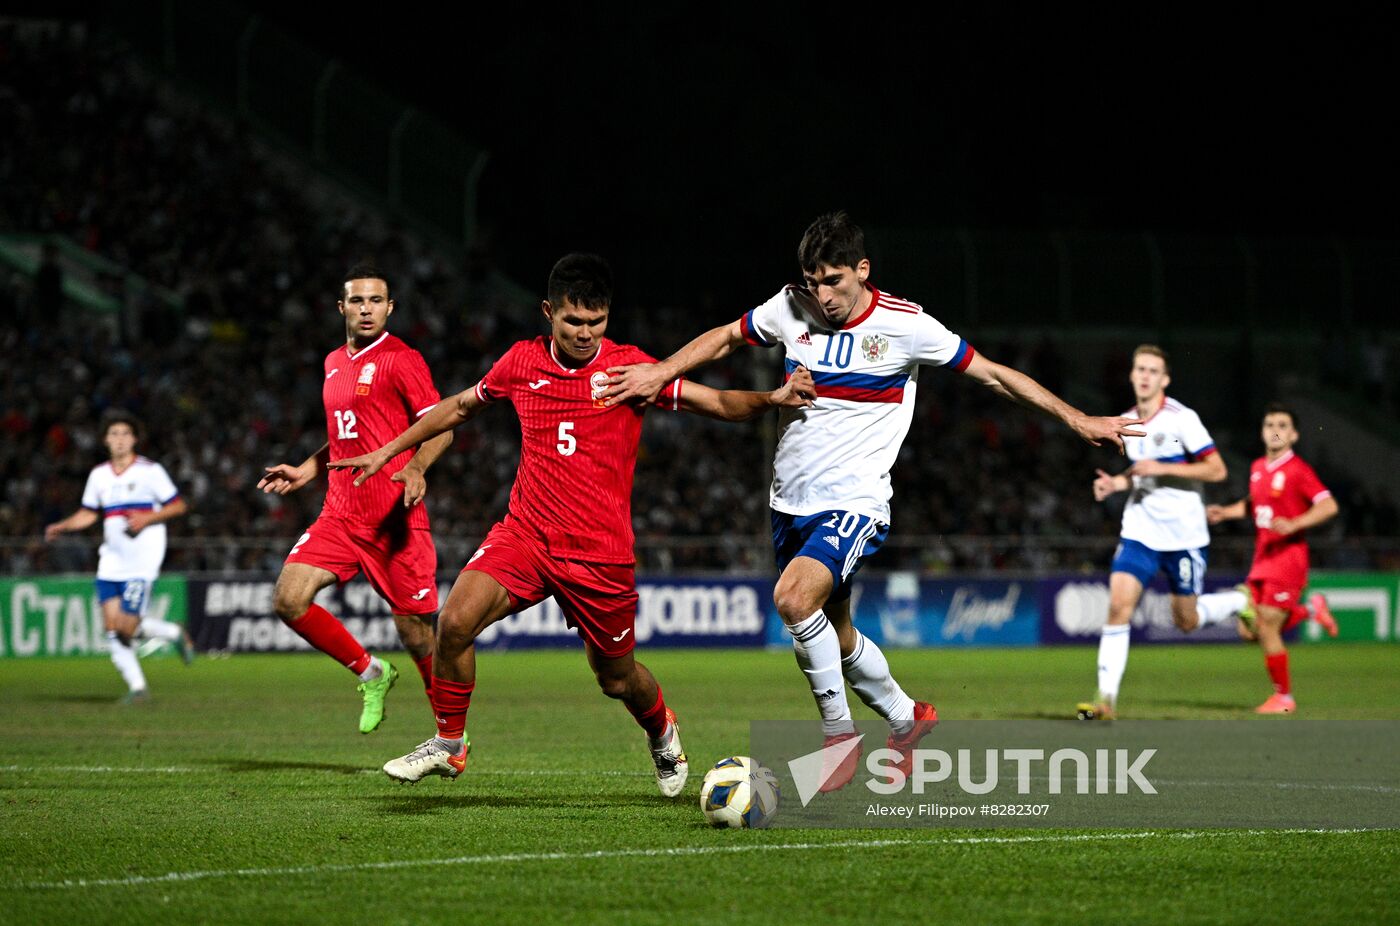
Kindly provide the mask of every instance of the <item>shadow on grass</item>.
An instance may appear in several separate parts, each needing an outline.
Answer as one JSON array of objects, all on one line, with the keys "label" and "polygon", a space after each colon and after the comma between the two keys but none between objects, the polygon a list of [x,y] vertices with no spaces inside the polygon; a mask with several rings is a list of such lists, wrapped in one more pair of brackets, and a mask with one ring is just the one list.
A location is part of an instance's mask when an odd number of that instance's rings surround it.
[{"label": "shadow on grass", "polygon": [[639,795],[582,798],[572,799],[555,795],[531,795],[490,793],[446,794],[420,791],[416,793],[357,796],[356,800],[372,803],[383,812],[408,816],[437,813],[446,810],[481,808],[514,808],[527,809],[544,807],[594,809],[612,807],[648,807],[672,804],[661,796]]},{"label": "shadow on grass", "polygon": [[365,771],[365,766],[359,765],[294,761],[261,760],[255,759],[238,759],[234,760],[220,760],[219,764],[227,771],[236,772],[292,771],[298,770],[331,772],[349,775],[358,775]]},{"label": "shadow on grass", "polygon": [[119,697],[111,694],[82,694],[62,693],[50,695],[30,695],[27,700],[61,703],[82,704],[106,704],[115,706],[119,705]]}]

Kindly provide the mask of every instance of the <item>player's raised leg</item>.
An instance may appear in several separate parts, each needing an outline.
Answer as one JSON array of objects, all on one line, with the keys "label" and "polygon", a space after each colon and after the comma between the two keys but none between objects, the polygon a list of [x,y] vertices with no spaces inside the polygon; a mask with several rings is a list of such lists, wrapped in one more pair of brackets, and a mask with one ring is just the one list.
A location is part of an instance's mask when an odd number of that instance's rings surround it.
[{"label": "player's raised leg", "polygon": [[825,609],[841,644],[843,677],[862,702],[889,724],[890,730],[885,747],[899,751],[902,757],[897,766],[906,776],[912,771],[913,753],[919,742],[938,722],[937,712],[931,703],[914,701],[894,679],[887,660],[880,647],[854,627],[851,619],[850,598],[839,601],[829,601]]},{"label": "player's raised leg", "polygon": [[119,593],[108,593],[103,591],[104,586],[118,586],[118,583],[99,583],[99,593],[106,637],[111,659],[129,689],[119,703],[134,704],[144,702],[148,697],[146,680],[136,652],[131,643],[138,630],[140,621],[136,614],[128,613],[123,608],[124,597]]},{"label": "player's raised leg", "polygon": [[282,621],[312,646],[339,662],[359,678],[363,704],[359,727],[361,733],[369,733],[378,727],[384,717],[384,697],[397,679],[397,672],[391,664],[369,654],[356,638],[326,609],[314,603],[315,596],[322,589],[336,582],[339,576],[329,570],[303,563],[286,563],[274,590],[274,610]]},{"label": "player's raised leg", "polygon": [[474,641],[483,629],[517,609],[508,591],[492,576],[480,571],[468,569],[460,573],[439,615],[430,694],[438,732],[407,754],[386,763],[382,768],[386,774],[399,781],[415,782],[432,774],[453,779],[465,768],[470,747],[466,732],[466,717],[475,686],[476,672]]}]

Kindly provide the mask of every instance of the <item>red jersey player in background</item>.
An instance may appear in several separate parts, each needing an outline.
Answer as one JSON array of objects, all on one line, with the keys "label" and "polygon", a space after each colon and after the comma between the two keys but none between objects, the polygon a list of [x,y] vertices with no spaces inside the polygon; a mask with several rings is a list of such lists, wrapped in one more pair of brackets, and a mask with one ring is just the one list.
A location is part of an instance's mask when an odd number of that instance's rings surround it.
[{"label": "red jersey player in background", "polygon": [[1288,654],[1281,633],[1310,618],[1319,622],[1334,637],[1338,629],[1322,594],[1312,594],[1306,606],[1301,601],[1309,566],[1309,554],[1305,532],[1333,518],[1338,512],[1338,504],[1310,466],[1292,451],[1299,438],[1296,415],[1286,406],[1271,404],[1266,409],[1261,432],[1267,454],[1251,464],[1249,497],[1229,505],[1208,505],[1207,517],[1210,524],[1246,517],[1252,507],[1257,532],[1255,553],[1239,608],[1242,636],[1259,640],[1275,693],[1255,710],[1263,714],[1292,713],[1296,708],[1289,677]]},{"label": "red jersey player in background", "polygon": [[[313,601],[319,590],[363,572],[372,586],[390,605],[398,633],[428,687],[434,646],[432,616],[437,609],[436,554],[422,500],[426,491],[424,473],[452,441],[447,434],[416,447],[408,447],[386,462],[385,472],[358,489],[351,489],[352,473],[330,471],[322,512],[290,550],[274,591],[274,608],[279,617],[308,643],[346,666],[359,677],[363,703],[359,732],[371,733],[383,720],[385,696],[397,679],[397,670],[385,660],[371,656],[338,619]],[[363,264],[347,272],[338,309],[345,320],[346,343],[332,351],[324,361],[323,398],[329,441],[299,466],[271,465],[258,485],[264,492],[285,495],[314,481],[328,459],[358,454],[387,442],[425,414],[440,400],[423,356],[384,329],[395,307],[383,272]]]},{"label": "red jersey player in background", "polygon": [[[442,403],[402,435],[373,453],[329,464],[363,470],[354,483],[364,483],[401,452],[476,416],[489,404],[509,400],[519,416],[522,435],[521,460],[504,519],[494,526],[461,572],[439,617],[431,696],[439,731],[415,750],[383,766],[390,778],[412,782],[433,774],[454,779],[465,767],[469,750],[464,723],[475,684],[474,639],[492,623],[553,595],[568,622],[582,637],[588,659],[604,695],[621,700],[647,734],[660,791],[671,798],[681,792],[689,770],[674,718],[652,673],[634,658],[636,595],[630,501],[645,404],[609,406],[603,401],[608,366],[655,361],[639,349],[606,340],[613,279],[607,263],[594,254],[569,254],[553,267],[542,307],[551,335],[515,343],[491,368],[479,384]],[[772,406],[807,407],[814,395],[809,374],[800,368],[783,388],[771,393],[719,391],[677,379],[666,386],[655,404],[735,421],[756,417]]]}]

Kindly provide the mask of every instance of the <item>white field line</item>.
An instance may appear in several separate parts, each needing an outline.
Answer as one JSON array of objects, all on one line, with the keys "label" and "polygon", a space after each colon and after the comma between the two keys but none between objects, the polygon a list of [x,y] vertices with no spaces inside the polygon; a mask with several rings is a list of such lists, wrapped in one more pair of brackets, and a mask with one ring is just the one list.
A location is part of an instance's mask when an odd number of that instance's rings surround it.
[{"label": "white field line", "polygon": [[640,857],[666,858],[747,853],[841,849],[874,849],[896,847],[927,848],[967,845],[1010,845],[1040,843],[1068,843],[1147,839],[1183,839],[1292,834],[1340,834],[1366,832],[1358,829],[1305,829],[1185,831],[1024,836],[963,837],[931,840],[881,839],[822,842],[749,844],[726,846],[627,849],[578,852],[521,853],[338,864],[172,872],[161,875],[103,879],[71,879],[60,881],[0,884],[0,889],[62,889],[133,886],[192,882],[220,878],[264,878],[467,865],[573,861]]}]

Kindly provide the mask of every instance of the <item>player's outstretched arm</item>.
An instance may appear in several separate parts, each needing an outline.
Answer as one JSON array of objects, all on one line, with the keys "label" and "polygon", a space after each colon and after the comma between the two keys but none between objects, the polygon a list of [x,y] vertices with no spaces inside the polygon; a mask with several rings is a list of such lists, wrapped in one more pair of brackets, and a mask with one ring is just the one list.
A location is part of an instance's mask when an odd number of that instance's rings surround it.
[{"label": "player's outstretched arm", "polygon": [[680,409],[726,421],[743,421],[758,417],[772,408],[808,408],[814,405],[816,391],[810,372],[800,365],[783,386],[770,392],[759,392],[736,390],[719,390],[687,381],[681,387]]},{"label": "player's outstretched arm", "polygon": [[51,542],[63,533],[74,532],[84,530],[97,523],[99,515],[94,509],[80,508],[68,517],[45,526],[44,535],[46,542]]},{"label": "player's outstretched arm", "polygon": [[1225,505],[1212,504],[1206,506],[1207,521],[1211,526],[1226,521],[1247,518],[1247,499],[1242,499],[1236,502]]},{"label": "player's outstretched arm", "polygon": [[452,434],[444,433],[421,444],[415,454],[401,470],[390,477],[392,481],[400,482],[405,486],[403,500],[405,508],[420,504],[425,496],[427,487],[425,475],[427,470],[446,450],[452,442]]},{"label": "player's outstretched arm", "polygon": [[1228,469],[1221,455],[1217,452],[1195,461],[1182,463],[1166,463],[1156,460],[1140,460],[1130,468],[1129,473],[1139,476],[1168,476],[1214,483],[1225,481],[1228,477]]},{"label": "player's outstretched arm", "polygon": [[475,386],[460,393],[451,400],[439,402],[433,409],[393,440],[376,450],[359,456],[330,462],[328,468],[344,468],[360,471],[352,484],[359,486],[376,473],[393,457],[407,449],[417,446],[449,431],[480,413],[485,404],[477,396]]},{"label": "player's outstretched arm", "polygon": [[608,368],[611,375],[609,388],[605,391],[606,403],[611,406],[630,400],[640,400],[652,403],[666,385],[697,367],[722,358],[744,343],[744,339],[739,322],[735,322],[712,329],[694,339],[665,360],[655,364],[635,364]]},{"label": "player's outstretched arm", "polygon": [[1126,436],[1145,436],[1143,432],[1132,429],[1138,420],[1124,417],[1102,417],[1090,416],[1068,404],[1030,377],[1009,367],[989,361],[979,353],[975,355],[965,371],[967,375],[1001,395],[1026,406],[1039,409],[1061,420],[1090,445],[1098,446],[1105,440],[1118,446],[1120,454],[1125,452],[1122,438]]},{"label": "player's outstretched arm", "polygon": [[267,494],[286,495],[303,487],[317,477],[327,461],[329,452],[329,443],[327,442],[300,465],[279,464],[265,468],[265,474],[256,487]]},{"label": "player's outstretched arm", "polygon": [[1292,519],[1277,517],[1272,520],[1271,529],[1280,534],[1286,536],[1315,527],[1335,517],[1339,512],[1339,507],[1335,499],[1329,495],[1313,504],[1304,514]]},{"label": "player's outstretched arm", "polygon": [[131,511],[127,516],[128,525],[126,531],[129,536],[136,536],[144,529],[154,524],[161,523],[183,516],[188,513],[188,506],[183,498],[177,498],[170,503],[165,505],[158,511]]}]

